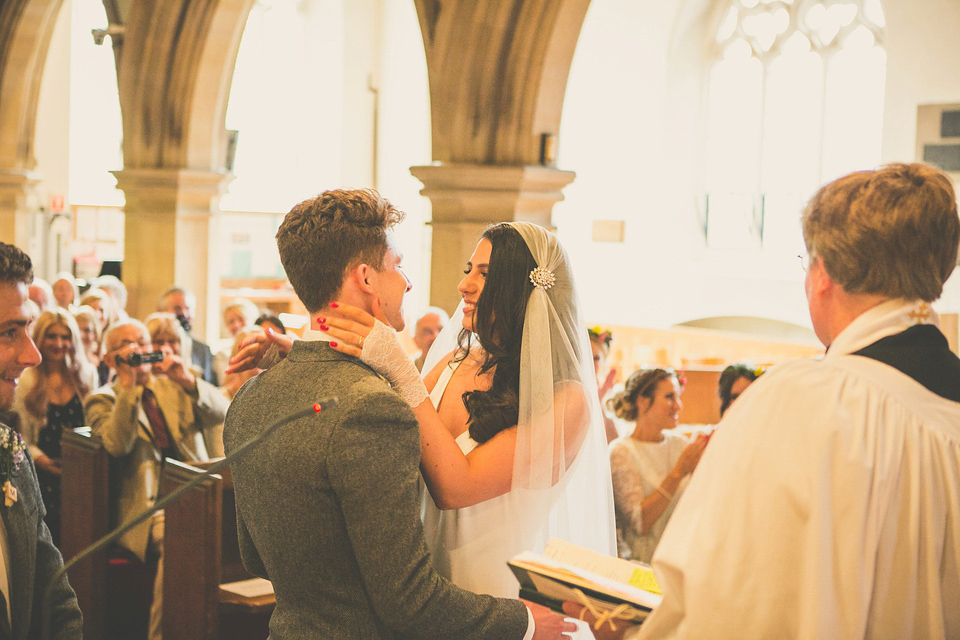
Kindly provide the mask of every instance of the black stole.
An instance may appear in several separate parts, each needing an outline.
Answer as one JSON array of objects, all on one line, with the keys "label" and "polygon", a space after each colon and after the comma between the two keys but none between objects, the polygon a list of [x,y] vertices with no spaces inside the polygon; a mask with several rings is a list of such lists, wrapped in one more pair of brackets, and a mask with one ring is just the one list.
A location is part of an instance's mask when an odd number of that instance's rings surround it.
[{"label": "black stole", "polygon": [[885,337],[852,354],[870,358],[891,366],[914,380],[936,395],[955,402],[960,402],[960,358],[950,351],[946,337],[933,325],[915,325],[900,333]]}]

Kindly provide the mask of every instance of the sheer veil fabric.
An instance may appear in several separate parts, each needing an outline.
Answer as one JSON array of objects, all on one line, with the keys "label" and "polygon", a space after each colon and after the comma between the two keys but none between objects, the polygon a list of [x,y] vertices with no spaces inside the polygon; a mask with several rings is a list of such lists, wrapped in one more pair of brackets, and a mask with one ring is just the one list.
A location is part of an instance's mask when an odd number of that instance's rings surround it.
[{"label": "sheer veil fabric", "polygon": [[[550,270],[554,277],[553,286],[534,288],[527,303],[521,349],[518,428],[511,492],[494,500],[504,499],[509,521],[501,523],[501,535],[510,538],[502,552],[511,554],[525,550],[542,552],[550,538],[556,537],[608,555],[616,555],[613,497],[608,452],[588,337],[567,253],[552,233],[534,224],[516,221],[510,225],[520,233],[540,269]],[[422,370],[427,371],[455,348],[463,316],[462,303],[432,347]],[[460,539],[455,544],[467,548],[472,541]],[[484,531],[476,535],[488,536],[491,532]]]}]

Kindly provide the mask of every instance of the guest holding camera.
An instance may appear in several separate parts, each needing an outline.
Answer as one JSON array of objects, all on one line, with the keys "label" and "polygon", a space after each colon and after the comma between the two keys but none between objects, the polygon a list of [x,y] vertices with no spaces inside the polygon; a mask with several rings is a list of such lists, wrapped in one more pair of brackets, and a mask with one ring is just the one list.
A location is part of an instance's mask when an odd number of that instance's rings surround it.
[{"label": "guest holding camera", "polygon": [[[180,357],[172,353],[152,352],[148,330],[137,320],[125,320],[111,327],[106,334],[104,360],[116,373],[115,382],[99,389],[89,396],[84,404],[85,416],[94,433],[101,437],[108,453],[116,459],[119,479],[119,494],[111,509],[120,524],[156,502],[163,460],[168,457],[189,462],[208,460],[203,431],[222,423],[228,404],[226,397],[215,387],[196,376]],[[149,553],[160,557],[150,617],[150,638],[159,639],[163,573],[163,513],[159,512],[121,537],[119,542],[144,561]]]}]

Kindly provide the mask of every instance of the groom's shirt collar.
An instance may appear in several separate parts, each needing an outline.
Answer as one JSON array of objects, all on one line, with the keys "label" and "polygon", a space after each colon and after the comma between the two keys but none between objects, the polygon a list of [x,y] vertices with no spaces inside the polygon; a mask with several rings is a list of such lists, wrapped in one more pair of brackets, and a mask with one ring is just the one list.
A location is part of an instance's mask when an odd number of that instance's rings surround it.
[{"label": "groom's shirt collar", "polygon": [[306,329],[302,335],[302,340],[309,341],[316,341],[331,342],[334,338],[323,331],[311,329]]}]

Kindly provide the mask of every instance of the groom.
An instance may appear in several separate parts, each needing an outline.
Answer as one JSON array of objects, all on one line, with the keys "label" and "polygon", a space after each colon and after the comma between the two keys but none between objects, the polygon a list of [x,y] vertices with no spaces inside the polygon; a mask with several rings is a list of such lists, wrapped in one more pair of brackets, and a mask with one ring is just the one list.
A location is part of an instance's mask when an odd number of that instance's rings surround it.
[{"label": "groom", "polygon": [[[521,639],[561,637],[560,631],[573,631],[575,626],[542,607],[470,593],[452,585],[436,573],[423,536],[418,499],[420,447],[418,426],[411,409],[380,377],[360,361],[331,349],[323,333],[308,330],[293,346],[285,360],[247,383],[235,398],[225,420],[224,441],[228,453],[262,431],[279,416],[302,409],[322,397],[338,396],[339,406],[277,429],[258,449],[232,466],[241,549],[247,569],[274,582],[277,604],[270,622],[270,638],[383,638],[416,637]],[[292,286],[311,315],[311,326],[334,299],[358,306],[398,330],[404,328],[402,301],[411,284],[401,269],[401,258],[391,229],[404,215],[372,190],[336,190],[298,204],[286,216],[276,235],[280,257]]]}]

